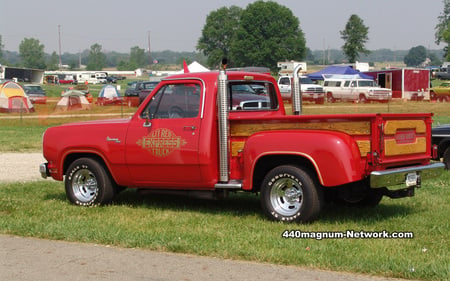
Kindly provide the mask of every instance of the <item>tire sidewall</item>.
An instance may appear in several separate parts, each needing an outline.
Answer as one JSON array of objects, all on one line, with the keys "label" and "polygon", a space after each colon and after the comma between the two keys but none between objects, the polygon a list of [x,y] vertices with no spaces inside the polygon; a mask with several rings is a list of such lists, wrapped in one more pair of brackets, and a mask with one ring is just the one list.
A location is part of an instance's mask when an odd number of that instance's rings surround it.
[{"label": "tire sidewall", "polygon": [[[107,180],[105,171],[101,165],[95,161],[89,158],[82,158],[73,162],[69,167],[66,173],[65,181],[65,185],[66,195],[69,201],[76,205],[83,206],[91,206],[99,204],[104,203],[108,200],[107,195],[107,189],[111,188],[111,184]],[[75,195],[73,189],[73,178],[74,174],[82,169],[86,169],[90,171],[95,176],[97,183],[97,187],[96,192],[93,198],[87,202],[83,202],[78,199]]]},{"label": "tire sidewall", "polygon": [[[309,174],[298,168],[291,166],[280,166],[269,172],[263,182],[261,189],[261,201],[262,207],[265,213],[271,220],[287,222],[306,222],[314,220],[320,210],[320,206],[317,206],[320,199],[313,180],[309,175]],[[300,208],[295,214],[288,216],[278,213],[271,204],[270,196],[273,184],[283,178],[288,178],[295,181],[300,187],[303,193],[302,204]]]}]

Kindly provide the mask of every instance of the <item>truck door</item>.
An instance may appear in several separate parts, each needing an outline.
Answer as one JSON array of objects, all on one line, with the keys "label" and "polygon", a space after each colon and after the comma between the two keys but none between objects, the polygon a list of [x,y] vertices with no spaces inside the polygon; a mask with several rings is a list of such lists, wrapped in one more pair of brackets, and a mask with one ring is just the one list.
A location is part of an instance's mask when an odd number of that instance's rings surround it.
[{"label": "truck door", "polygon": [[291,93],[291,77],[280,77],[278,82],[278,86],[280,91],[280,93]]},{"label": "truck door", "polygon": [[201,98],[204,94],[198,81],[190,83],[174,83],[162,85],[153,95],[139,116],[134,116],[127,133],[126,156],[127,164],[133,183],[137,186],[175,187],[191,185],[201,181],[198,156],[201,119]]}]

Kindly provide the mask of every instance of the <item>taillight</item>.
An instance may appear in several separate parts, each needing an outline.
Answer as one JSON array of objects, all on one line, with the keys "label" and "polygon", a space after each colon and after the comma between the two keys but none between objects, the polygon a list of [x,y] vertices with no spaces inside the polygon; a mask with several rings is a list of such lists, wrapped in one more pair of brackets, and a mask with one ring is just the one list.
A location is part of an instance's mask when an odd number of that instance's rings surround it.
[{"label": "taillight", "polygon": [[437,159],[438,157],[438,147],[435,143],[432,147],[432,159]]}]

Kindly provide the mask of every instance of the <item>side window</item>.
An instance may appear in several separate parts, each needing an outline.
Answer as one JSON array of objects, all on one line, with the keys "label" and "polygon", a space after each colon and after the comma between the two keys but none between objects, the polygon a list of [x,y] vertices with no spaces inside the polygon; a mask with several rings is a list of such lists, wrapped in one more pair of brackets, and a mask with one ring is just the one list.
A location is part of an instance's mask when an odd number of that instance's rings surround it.
[{"label": "side window", "polygon": [[140,118],[146,118],[147,113],[150,119],[159,119],[188,118],[197,117],[199,112],[201,91],[200,85],[191,83],[187,83],[185,84],[168,84],[159,89],[157,93],[151,99],[142,113]]},{"label": "side window", "polygon": [[344,86],[345,87],[349,87],[350,81],[345,81]]},{"label": "side window", "polygon": [[285,85],[290,85],[290,78],[286,77],[284,77],[280,79],[280,84]]},{"label": "side window", "polygon": [[276,92],[273,84],[267,82],[247,81],[243,82],[233,81],[229,81],[230,106],[230,110],[234,111],[241,110],[253,110],[253,111],[269,110],[278,109],[278,101],[276,96]]}]

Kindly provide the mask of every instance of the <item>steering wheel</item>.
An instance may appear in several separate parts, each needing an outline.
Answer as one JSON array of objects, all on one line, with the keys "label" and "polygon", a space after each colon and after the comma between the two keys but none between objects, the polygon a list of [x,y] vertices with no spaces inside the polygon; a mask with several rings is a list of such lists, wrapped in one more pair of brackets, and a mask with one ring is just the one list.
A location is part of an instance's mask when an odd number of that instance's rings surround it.
[{"label": "steering wheel", "polygon": [[184,112],[180,107],[176,106],[173,106],[169,108],[168,115],[169,113],[169,118],[183,118],[184,116]]}]

